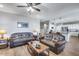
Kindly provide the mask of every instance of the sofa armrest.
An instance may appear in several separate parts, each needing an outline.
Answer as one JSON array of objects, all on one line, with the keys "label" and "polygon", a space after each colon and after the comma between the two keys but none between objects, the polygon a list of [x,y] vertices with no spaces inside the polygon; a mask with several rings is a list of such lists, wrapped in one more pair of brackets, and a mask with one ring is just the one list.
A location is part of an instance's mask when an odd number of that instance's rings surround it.
[{"label": "sofa armrest", "polygon": [[54,45],[57,47],[61,47],[59,46],[65,45],[66,41],[59,41]]}]

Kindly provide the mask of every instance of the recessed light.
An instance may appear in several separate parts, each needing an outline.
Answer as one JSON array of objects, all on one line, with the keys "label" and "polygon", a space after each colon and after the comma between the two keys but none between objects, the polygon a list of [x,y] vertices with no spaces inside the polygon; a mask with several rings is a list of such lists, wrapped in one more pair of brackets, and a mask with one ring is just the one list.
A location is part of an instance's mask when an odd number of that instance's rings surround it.
[{"label": "recessed light", "polygon": [[0,6],[2,9],[4,7],[1,3]]}]

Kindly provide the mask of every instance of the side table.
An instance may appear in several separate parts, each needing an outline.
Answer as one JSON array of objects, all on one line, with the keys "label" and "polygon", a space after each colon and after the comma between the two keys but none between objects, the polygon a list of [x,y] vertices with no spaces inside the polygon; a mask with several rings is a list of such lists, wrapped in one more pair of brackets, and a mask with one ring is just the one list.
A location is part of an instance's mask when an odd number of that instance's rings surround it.
[{"label": "side table", "polygon": [[8,47],[8,43],[7,40],[0,40],[0,49]]}]

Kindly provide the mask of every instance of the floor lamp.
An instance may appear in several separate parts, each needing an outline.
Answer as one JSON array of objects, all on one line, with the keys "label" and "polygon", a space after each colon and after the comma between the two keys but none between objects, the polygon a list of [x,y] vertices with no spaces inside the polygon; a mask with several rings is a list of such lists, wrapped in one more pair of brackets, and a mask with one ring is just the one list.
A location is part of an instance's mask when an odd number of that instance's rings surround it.
[{"label": "floor lamp", "polygon": [[6,34],[6,30],[0,30],[1,39],[4,39],[4,34]]}]

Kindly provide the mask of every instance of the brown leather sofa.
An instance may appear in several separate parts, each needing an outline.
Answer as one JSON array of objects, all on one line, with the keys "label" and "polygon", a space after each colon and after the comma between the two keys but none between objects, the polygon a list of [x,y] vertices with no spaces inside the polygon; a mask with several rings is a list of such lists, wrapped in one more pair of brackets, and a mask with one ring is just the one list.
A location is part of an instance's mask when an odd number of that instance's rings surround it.
[{"label": "brown leather sofa", "polygon": [[[50,47],[48,48],[55,53],[58,54],[62,52],[65,47],[65,45],[66,41],[64,36],[62,35],[58,36],[55,36],[50,39],[49,37],[49,41],[47,38],[46,40],[46,37],[40,41],[42,43]],[[57,39],[59,38],[57,37],[63,37],[61,38]],[[48,33],[48,35],[49,35],[49,34]],[[48,36],[47,35],[47,37],[48,37]],[[56,40],[53,40],[54,39]],[[60,39],[60,40],[59,41],[59,39]]]},{"label": "brown leather sofa", "polygon": [[42,40],[41,39],[41,43],[45,44],[45,45],[49,46],[50,50],[57,54],[61,53],[63,50],[65,46],[66,41],[61,41],[56,43],[52,41]]}]

